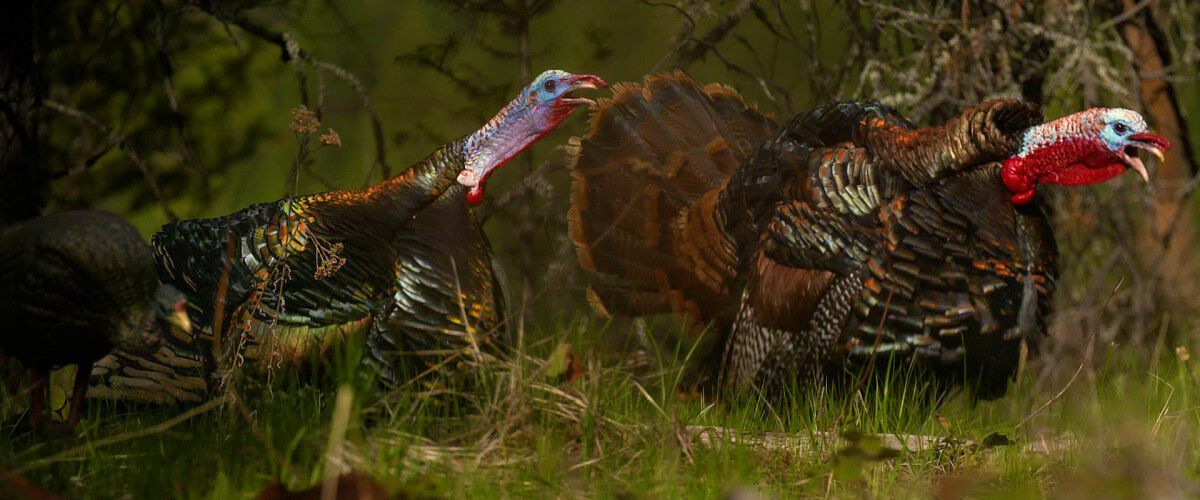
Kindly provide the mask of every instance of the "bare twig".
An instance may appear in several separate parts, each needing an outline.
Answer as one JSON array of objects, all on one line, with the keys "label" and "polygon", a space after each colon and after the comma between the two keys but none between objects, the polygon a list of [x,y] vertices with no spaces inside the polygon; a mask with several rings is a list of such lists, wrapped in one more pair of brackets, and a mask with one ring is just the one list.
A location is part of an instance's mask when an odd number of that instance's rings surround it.
[{"label": "bare twig", "polygon": [[212,400],[190,409],[170,419],[156,425],[130,432],[88,441],[82,445],[68,449],[45,458],[31,461],[16,469],[16,473],[21,473],[68,459],[86,452],[107,446],[163,432],[181,423],[225,404],[227,400],[223,397]]},{"label": "bare twig", "polygon": [[368,114],[371,120],[375,147],[375,165],[386,179],[391,176],[391,168],[387,162],[384,132],[381,121],[372,105],[366,87],[357,76],[339,65],[319,59],[301,47],[292,35],[286,32],[275,32],[243,16],[228,16],[215,7],[212,2],[192,1],[192,6],[208,14],[224,25],[232,24],[259,39],[278,46],[284,61],[295,65],[301,88],[302,100],[307,106],[307,87],[305,83],[305,74],[299,63],[306,63],[318,70],[334,75],[344,82],[359,95],[363,108]]},{"label": "bare twig", "polygon": [[463,34],[455,34],[441,42],[423,45],[417,48],[414,52],[400,55],[395,58],[396,61],[432,71],[448,80],[468,97],[474,99],[482,98],[491,94],[490,90],[480,85],[475,76],[463,76],[449,66],[449,60],[461,42]]},{"label": "bare twig", "polygon": [[544,161],[529,174],[524,177],[518,186],[505,192],[488,204],[486,210],[477,209],[479,221],[483,224],[493,216],[507,212],[513,204],[527,196],[548,186],[550,181],[550,176],[567,167],[566,158],[557,157],[552,159]]},{"label": "bare twig", "polygon": [[719,20],[717,24],[702,37],[688,39],[677,49],[675,60],[672,67],[676,69],[685,69],[697,60],[703,57],[734,29],[741,20],[751,9],[755,0],[740,0],[734,7]]},{"label": "bare twig", "polygon": [[155,178],[141,159],[124,134],[105,124],[93,116],[81,110],[53,100],[46,100],[42,102],[46,108],[71,117],[96,128],[110,137],[106,144],[83,165],[88,166],[92,165],[102,155],[114,147],[119,147],[131,163],[139,170],[166,217],[171,221],[178,221],[178,217],[171,208]]},{"label": "bare twig", "polygon": [[[156,20],[155,33],[158,65],[162,75],[163,87],[171,113],[171,121],[179,141],[179,149],[184,163],[192,167],[196,179],[201,187],[201,201],[206,203],[212,200],[212,192],[210,178],[207,168],[201,160],[193,154],[187,133],[185,115],[180,112],[179,104],[173,81],[174,72],[164,33],[164,15],[160,14]],[[159,8],[163,8],[161,1]]]},{"label": "bare twig", "polygon": [[1126,9],[1121,13],[1113,18],[1098,25],[1096,31],[1103,31],[1112,28],[1132,19],[1139,14],[1155,0],[1143,0],[1137,4]]},{"label": "bare twig", "polygon": [[[1094,325],[1090,330],[1088,342],[1083,356],[1078,367],[1067,382],[1056,395],[1046,401],[1031,413],[1027,415],[1013,427],[1015,429],[1020,429],[1030,420],[1042,412],[1063,397],[1076,380],[1088,363],[1092,354],[1097,334],[1097,330]],[[1106,300],[1100,312],[1101,315],[1107,309],[1112,298],[1124,282],[1123,278],[1113,289]]]},{"label": "bare twig", "polygon": [[[691,437],[704,447],[714,448],[726,445],[739,445],[773,451],[791,451],[804,455],[832,449],[844,438],[835,433],[818,431],[804,434],[776,432],[753,432],[721,427],[692,425],[685,428]],[[884,447],[898,451],[921,452],[951,450],[956,449],[965,451],[986,449],[992,446],[970,439],[959,439],[937,436],[889,433],[869,435],[880,440]],[[1064,450],[1073,445],[1074,439],[1069,436],[1062,436],[1047,442],[1040,441],[1027,443],[1023,447],[1025,451],[1040,455],[1047,455]]]},{"label": "bare twig", "polygon": [[166,217],[172,222],[180,220],[166,200],[156,180],[147,167],[141,160],[134,149],[128,145],[127,141],[121,141],[121,148],[129,160],[141,173],[159,204],[161,209]]},{"label": "bare twig", "polygon": [[[241,367],[235,363],[231,366],[227,361],[237,355],[237,350],[248,333],[244,330],[249,326],[233,322],[240,320],[239,313],[249,313],[249,309],[259,300],[260,289],[234,308],[227,323],[226,316],[228,308],[230,283],[233,261],[239,239],[231,233],[226,236],[226,243],[222,261],[221,273],[214,296],[213,309],[210,314],[213,319],[210,327],[213,335],[210,354],[216,367],[217,380],[221,382],[220,389],[225,392],[220,399],[229,402],[247,424],[252,433],[263,445],[268,456],[278,464],[283,472],[293,477],[300,477],[283,456],[278,453],[271,442],[262,431],[252,413],[246,406],[237,389],[237,383],[235,370]],[[234,329],[238,330],[237,340],[225,334]]]},{"label": "bare twig", "polygon": [[684,22],[680,29],[673,39],[672,44],[672,49],[663,55],[655,65],[650,69],[649,73],[654,73],[669,59],[678,57],[679,51],[683,48],[685,43],[693,37],[696,25],[696,21],[693,15],[694,9],[700,7],[698,2],[691,4],[692,10],[685,10],[678,5],[672,2],[656,2],[649,0],[640,0],[642,4],[655,7],[665,7],[677,11],[683,19]]}]

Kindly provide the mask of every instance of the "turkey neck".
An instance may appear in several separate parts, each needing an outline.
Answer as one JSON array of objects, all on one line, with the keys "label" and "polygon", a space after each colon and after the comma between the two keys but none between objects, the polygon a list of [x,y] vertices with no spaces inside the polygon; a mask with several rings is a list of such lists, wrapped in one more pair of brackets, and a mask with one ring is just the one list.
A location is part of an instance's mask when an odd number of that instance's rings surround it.
[{"label": "turkey neck", "polygon": [[465,147],[470,136],[464,136],[441,147],[419,162],[403,172],[366,189],[361,192],[367,206],[391,220],[400,223],[406,222],[417,211],[435,201],[457,184],[456,180],[466,163]]},{"label": "turkey neck", "polygon": [[961,115],[950,119],[943,125],[925,128],[911,129],[878,117],[865,118],[852,132],[852,140],[866,149],[876,161],[893,169],[914,185],[924,185],[950,175],[1012,156],[1019,148],[1026,130],[1041,122],[1042,116],[1036,107],[1017,101],[988,101],[963,111]]}]

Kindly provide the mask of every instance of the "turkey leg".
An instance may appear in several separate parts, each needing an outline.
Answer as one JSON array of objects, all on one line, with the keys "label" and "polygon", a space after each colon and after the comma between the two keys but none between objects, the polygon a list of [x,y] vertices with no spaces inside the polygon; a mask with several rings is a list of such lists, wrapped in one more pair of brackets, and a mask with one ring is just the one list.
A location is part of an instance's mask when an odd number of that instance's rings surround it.
[{"label": "turkey leg", "polygon": [[79,422],[90,375],[92,370],[93,362],[77,364],[70,406],[69,414],[66,426],[67,429],[73,429]]},{"label": "turkey leg", "polygon": [[31,390],[30,417],[31,426],[36,430],[40,432],[44,426],[46,414],[46,391],[47,393],[46,381],[48,377],[48,371],[41,369],[34,370],[34,384]]}]

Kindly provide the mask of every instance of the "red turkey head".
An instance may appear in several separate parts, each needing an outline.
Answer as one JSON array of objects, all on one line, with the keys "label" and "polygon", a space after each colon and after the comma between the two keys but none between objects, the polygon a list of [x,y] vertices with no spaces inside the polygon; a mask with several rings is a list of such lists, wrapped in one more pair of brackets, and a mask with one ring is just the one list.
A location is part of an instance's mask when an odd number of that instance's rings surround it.
[{"label": "red turkey head", "polygon": [[542,137],[552,131],[580,105],[595,105],[593,100],[570,95],[576,89],[593,89],[607,86],[602,79],[593,75],[576,75],[558,70],[549,70],[542,73],[513,100],[483,127],[468,138],[463,151],[466,161],[465,167],[458,176],[458,182],[469,189],[466,199],[469,204],[476,205],[482,201],[483,189],[488,177],[498,168]]},{"label": "red turkey head", "polygon": [[1024,134],[1021,148],[1018,154],[1005,160],[1002,171],[1002,179],[1007,189],[1013,194],[1010,200],[1013,204],[1022,205],[1031,202],[1036,184],[1085,185],[1104,182],[1130,169],[1135,170],[1147,183],[1149,178],[1146,168],[1137,155],[1139,148],[1161,159],[1170,144],[1165,138],[1149,132],[1145,120],[1135,111],[1117,108],[1093,108],[1030,128]]}]

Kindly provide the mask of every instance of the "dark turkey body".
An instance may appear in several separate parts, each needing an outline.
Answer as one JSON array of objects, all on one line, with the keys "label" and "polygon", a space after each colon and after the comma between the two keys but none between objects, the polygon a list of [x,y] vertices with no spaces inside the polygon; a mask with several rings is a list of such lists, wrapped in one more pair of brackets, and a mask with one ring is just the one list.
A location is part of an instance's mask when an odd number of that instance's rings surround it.
[{"label": "dark turkey body", "polygon": [[[948,388],[965,382],[979,398],[1001,396],[1018,368],[1022,343],[1034,342],[1042,333],[1054,284],[1056,252],[1050,228],[1038,205],[1019,209],[1010,204],[996,160],[1007,154],[1008,123],[1030,121],[1035,117],[1020,105],[993,101],[940,128],[917,129],[889,108],[870,102],[825,105],[788,123],[733,175],[724,195],[729,221],[764,232],[761,248],[745,236],[737,246],[750,252],[738,267],[749,270],[738,316],[731,326],[722,375],[733,384],[778,385],[796,377],[859,380],[863,369],[900,366],[934,373],[924,379]],[[782,192],[763,198],[783,201],[768,207],[741,193],[761,184],[783,187]]]},{"label": "dark turkey body", "polygon": [[[230,216],[213,219],[191,220],[167,225],[155,238],[161,278],[182,288],[198,311],[204,311],[199,324],[212,325],[217,310],[214,306],[218,297],[224,300],[223,321],[250,319],[284,325],[319,327],[344,324],[364,317],[379,305],[378,291],[390,289],[390,272],[397,255],[396,247],[389,242],[395,231],[379,230],[394,225],[382,218],[385,214],[363,211],[359,214],[350,206],[324,206],[319,213],[312,210],[310,196],[254,206]],[[338,256],[346,262],[324,278],[317,278],[317,268],[330,260],[334,245],[339,245]],[[222,277],[226,272],[228,276],[224,297],[220,297]],[[234,258],[226,271],[227,254]],[[239,313],[249,318],[236,318]]]},{"label": "dark turkey body", "polygon": [[465,202],[466,188],[456,185],[430,206],[417,213],[411,223],[411,230],[399,235],[395,242],[398,258],[393,274],[395,283],[391,296],[367,338],[368,355],[385,379],[394,383],[404,367],[427,367],[465,349],[473,351],[507,343],[506,330],[501,322],[504,309],[502,292],[492,267],[490,244],[472,210]]},{"label": "dark turkey body", "polygon": [[[869,365],[881,367],[902,359],[936,374],[938,381],[964,383],[974,388],[975,395],[986,399],[1002,395],[1018,367],[1022,342],[1035,343],[1045,329],[1043,322],[1054,287],[1056,250],[1048,222],[1036,206],[1019,209],[1008,203],[1006,193],[999,188],[998,164],[945,179],[938,184],[910,191],[871,215],[881,238],[867,250],[866,259],[833,276],[821,301],[802,330],[777,329],[775,345],[754,378],[761,384],[780,381],[791,374],[811,374],[818,370],[827,377],[856,376]],[[769,315],[759,315],[765,324],[738,324],[735,328],[773,328]]]},{"label": "dark turkey body", "polygon": [[29,368],[42,370],[69,364],[88,363],[101,357],[115,347],[136,350],[155,343],[148,332],[153,326],[151,300],[157,287],[152,252],[134,228],[116,216],[100,212],[78,211],[38,218],[7,229],[0,236],[0,326],[0,350],[19,359]]},{"label": "dark turkey body", "polygon": [[[200,400],[206,397],[216,364],[211,350],[215,330],[246,334],[238,348],[238,358],[264,369],[304,366],[305,361],[350,338],[366,339],[366,362],[378,369],[385,384],[395,382],[403,368],[422,369],[466,345],[477,346],[483,342],[465,334],[481,335],[497,329],[501,300],[492,270],[488,242],[464,199],[465,189],[453,182],[462,162],[456,140],[402,175],[363,190],[323,193],[256,205],[225,217],[167,224],[154,238],[161,278],[186,292],[195,329],[192,338],[171,338],[154,356],[131,356],[121,352],[99,364],[93,380],[94,395],[155,400]],[[414,202],[415,197],[441,193],[425,205]],[[453,186],[441,191],[435,186],[443,184]]]},{"label": "dark turkey body", "polygon": [[701,328],[713,327],[724,342],[718,378],[724,387],[767,389],[768,395],[796,380],[802,385],[821,379],[860,380],[861,370],[899,364],[934,373],[921,379],[949,388],[966,381],[985,399],[1002,394],[1018,366],[1022,345],[1041,336],[1054,284],[1056,251],[1048,223],[1036,204],[1017,210],[999,179],[999,162],[1017,153],[1025,130],[1043,120],[1036,107],[1013,101],[987,101],[936,127],[917,128],[893,109],[874,101],[831,102],[777,125],[723,85],[699,85],[678,72],[620,86],[611,100],[600,102],[591,132],[578,143],[570,227],[581,267],[597,274],[588,301],[603,313],[633,316],[673,313]]}]

